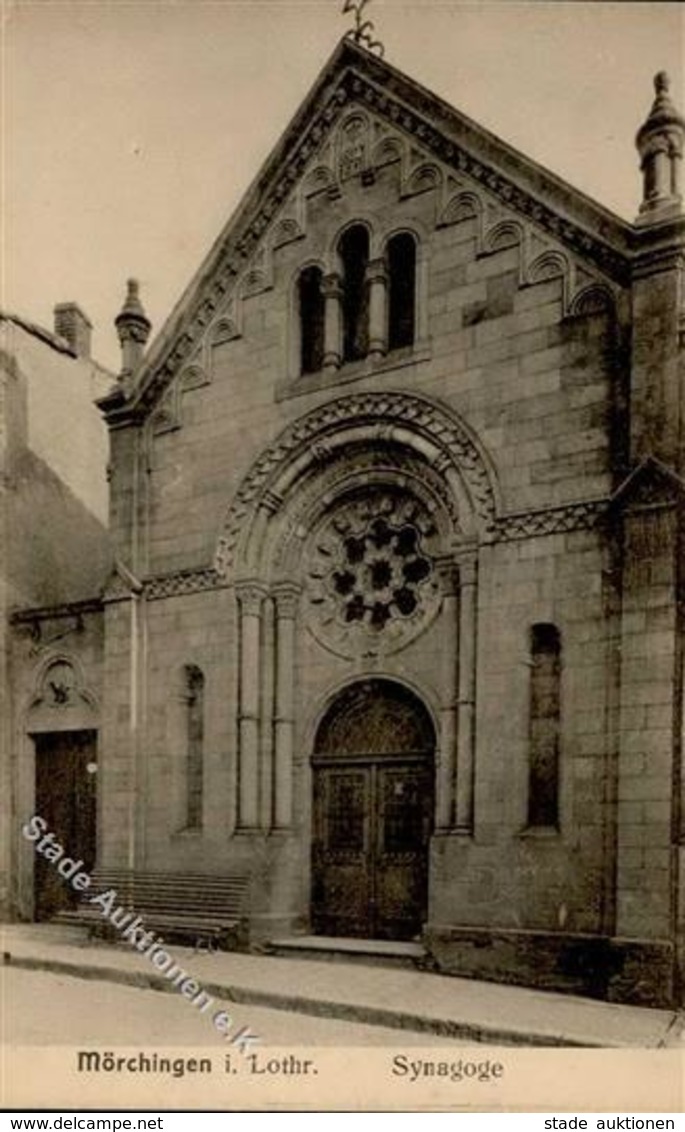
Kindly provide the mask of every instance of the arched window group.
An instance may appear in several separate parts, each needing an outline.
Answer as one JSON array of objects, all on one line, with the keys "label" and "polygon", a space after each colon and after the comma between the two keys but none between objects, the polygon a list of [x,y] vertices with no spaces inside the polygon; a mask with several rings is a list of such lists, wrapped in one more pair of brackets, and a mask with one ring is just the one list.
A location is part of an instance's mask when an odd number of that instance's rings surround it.
[{"label": "arched window group", "polygon": [[301,274],[299,280],[299,313],[301,330],[300,337],[301,349],[300,372],[304,375],[318,372],[323,367],[325,332],[325,302],[323,294],[323,274],[320,268],[313,266],[305,269]]},{"label": "arched window group", "polygon": [[342,236],[338,246],[342,269],[343,360],[345,363],[366,357],[369,343],[369,290],[367,282],[367,271],[369,259],[369,238],[367,229],[359,224],[348,229]]},{"label": "arched window group", "polygon": [[[339,276],[330,277],[332,284],[327,291],[323,271],[317,266],[304,268],[298,279],[298,306],[300,353],[299,368],[302,375],[317,373],[329,359],[336,365],[362,360],[372,353],[380,354],[412,345],[416,336],[417,249],[415,238],[408,233],[400,233],[388,239],[382,260],[370,260],[370,234],[363,224],[354,224],[341,235],[337,248],[340,270]],[[334,317],[326,319],[326,302],[337,304]]]},{"label": "arched window group", "polygon": [[415,323],[416,315],[415,304],[416,282],[416,245],[412,235],[402,233],[393,237],[388,243],[387,249],[388,271],[388,348],[392,350],[413,344],[415,337]]}]

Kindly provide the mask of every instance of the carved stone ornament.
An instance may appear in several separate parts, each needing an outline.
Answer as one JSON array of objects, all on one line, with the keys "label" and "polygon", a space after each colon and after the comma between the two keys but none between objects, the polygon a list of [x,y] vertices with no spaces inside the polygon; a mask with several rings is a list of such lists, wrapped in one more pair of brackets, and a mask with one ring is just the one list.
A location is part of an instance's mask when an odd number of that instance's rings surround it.
[{"label": "carved stone ornament", "polygon": [[65,707],[73,701],[78,685],[77,677],[72,665],[63,660],[58,660],[49,666],[43,678],[41,690],[43,701],[53,707]]},{"label": "carved stone ornament", "polygon": [[263,601],[267,594],[265,587],[257,581],[242,581],[236,588],[236,595],[244,616],[260,617]]},{"label": "carved stone ornament", "polygon": [[336,654],[350,657],[375,655],[395,651],[405,645],[426,627],[438,609],[441,591],[435,566],[436,530],[430,515],[419,501],[405,493],[386,491],[344,502],[328,515],[312,539],[307,572],[307,588],[309,627],[319,641]]},{"label": "carved stone ornament", "polygon": [[66,717],[72,718],[75,712],[81,719],[84,715],[89,718],[96,709],[95,697],[83,686],[83,675],[77,662],[65,655],[54,656],[41,666],[36,681],[35,690],[29,705],[32,716],[32,727],[40,721],[49,726],[63,726],[63,722],[57,724],[56,719],[57,713],[63,713],[62,720]]},{"label": "carved stone ornament", "polygon": [[341,182],[364,172],[367,166],[368,134],[368,124],[364,115],[355,114],[346,120],[340,131],[339,140],[340,151],[339,156],[339,178]]},{"label": "carved stone ornament", "polygon": [[148,600],[157,600],[222,588],[225,584],[211,567],[194,570],[181,571],[165,575],[158,575],[145,580],[145,595]]}]

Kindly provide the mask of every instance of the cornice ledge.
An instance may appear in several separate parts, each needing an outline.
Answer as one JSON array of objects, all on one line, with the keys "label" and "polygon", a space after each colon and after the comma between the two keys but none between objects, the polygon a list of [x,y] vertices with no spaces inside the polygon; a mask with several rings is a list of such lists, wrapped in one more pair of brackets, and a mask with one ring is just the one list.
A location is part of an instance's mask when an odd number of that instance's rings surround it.
[{"label": "cornice ledge", "polygon": [[632,231],[632,256],[633,278],[639,278],[657,271],[666,270],[685,265],[685,216],[677,216],[656,224],[640,227],[635,227]]},{"label": "cornice ledge", "polygon": [[87,614],[102,613],[104,607],[102,598],[93,598],[67,602],[52,606],[16,609],[9,614],[10,625],[30,624],[37,621],[43,620],[60,619],[70,617],[81,617]]},{"label": "cornice ledge", "polygon": [[209,590],[227,588],[227,583],[212,566],[208,566],[195,569],[189,569],[149,576],[145,578],[143,585],[146,599],[150,601],[182,596]]},{"label": "cornice ledge", "polygon": [[140,408],[121,385],[116,385],[105,396],[96,400],[95,404],[102,414],[108,427],[112,430],[134,424],[139,424],[144,416]]},{"label": "cornice ledge", "polygon": [[606,496],[588,500],[572,502],[547,508],[501,515],[498,519],[492,539],[493,542],[512,541],[534,537],[574,531],[592,529],[598,525],[609,510],[609,500]]}]

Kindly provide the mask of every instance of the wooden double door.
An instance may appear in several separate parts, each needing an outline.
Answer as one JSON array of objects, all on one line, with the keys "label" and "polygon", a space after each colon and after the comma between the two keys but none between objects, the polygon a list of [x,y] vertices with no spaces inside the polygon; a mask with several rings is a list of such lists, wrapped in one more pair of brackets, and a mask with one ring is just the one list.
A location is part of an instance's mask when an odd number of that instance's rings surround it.
[{"label": "wooden double door", "polygon": [[312,863],[312,929],[320,935],[410,940],[419,935],[427,914],[429,841],[432,831],[434,799],[434,733],[426,710],[412,694],[388,681],[376,680],[354,686],[334,708],[334,719],[324,720],[313,761],[314,789],[314,829]]},{"label": "wooden double door", "polygon": [[[68,857],[83,861],[83,868],[90,873],[95,865],[96,845],[96,732],[84,730],[46,733],[34,736],[36,773],[35,796],[35,814],[43,818]],[[76,906],[78,895],[69,882],[58,873],[55,864],[36,851],[34,858],[34,915],[37,920],[51,919],[60,910]]]}]

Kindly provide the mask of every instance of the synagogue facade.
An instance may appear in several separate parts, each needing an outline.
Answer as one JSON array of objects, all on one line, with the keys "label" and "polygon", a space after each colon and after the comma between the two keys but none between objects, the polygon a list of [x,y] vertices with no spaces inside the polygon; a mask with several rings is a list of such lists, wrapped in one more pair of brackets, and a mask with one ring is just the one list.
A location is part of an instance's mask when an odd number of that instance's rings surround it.
[{"label": "synagogue facade", "polygon": [[[662,1005],[681,996],[685,926],[682,789],[684,428],[683,375],[685,234],[678,177],[685,128],[660,74],[651,112],[637,137],[644,196],[635,224],[625,222],[477,125],[348,38],[339,46],[166,323],[146,350],[150,327],[133,281],[117,323],[123,353],[122,374],[100,404],[110,435],[109,529],[117,564],[85,613],[93,626],[32,657],[32,632],[61,611],[16,609],[12,623],[15,840],[11,852],[14,914],[30,918],[46,908],[19,825],[50,799],[49,777],[65,758],[97,763],[97,799],[89,819],[90,856],[106,867],[188,874],[249,873],[251,938],[260,944],[301,936],[419,942],[436,969]],[[55,665],[63,701],[49,704]],[[59,743],[45,737],[46,712]]]}]

